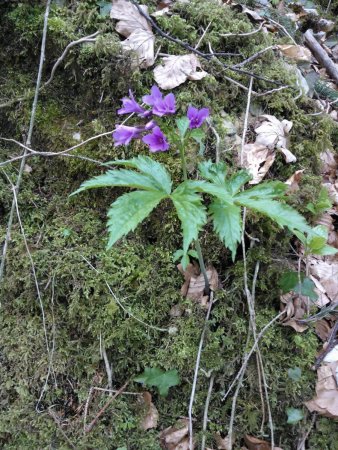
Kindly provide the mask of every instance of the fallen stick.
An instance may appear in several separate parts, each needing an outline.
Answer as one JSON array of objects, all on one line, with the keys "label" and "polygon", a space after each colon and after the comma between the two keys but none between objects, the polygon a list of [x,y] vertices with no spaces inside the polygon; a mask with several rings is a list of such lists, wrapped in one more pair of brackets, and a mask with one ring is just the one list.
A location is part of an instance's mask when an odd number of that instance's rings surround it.
[{"label": "fallen stick", "polygon": [[305,41],[312,53],[319,63],[321,65],[325,68],[327,72],[334,81],[338,86],[338,66],[331,59],[327,54],[320,44],[315,38],[311,29],[310,29],[305,32],[304,37],[305,37]]}]

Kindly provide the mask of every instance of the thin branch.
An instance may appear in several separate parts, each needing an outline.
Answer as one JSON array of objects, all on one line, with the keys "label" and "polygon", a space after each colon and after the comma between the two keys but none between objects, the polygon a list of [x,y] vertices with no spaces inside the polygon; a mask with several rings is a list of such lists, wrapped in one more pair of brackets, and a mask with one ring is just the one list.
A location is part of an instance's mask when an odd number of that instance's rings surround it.
[{"label": "thin branch", "polygon": [[201,446],[201,450],[205,450],[206,440],[206,435],[208,419],[208,411],[212,392],[215,376],[215,374],[212,374],[210,378],[209,386],[205,404],[205,406],[203,418],[203,426],[202,431],[203,433]]},{"label": "thin branch", "polygon": [[201,356],[204,342],[205,335],[207,328],[210,315],[213,304],[213,291],[211,291],[210,294],[209,304],[205,319],[204,326],[201,335],[197,356],[195,366],[194,376],[193,381],[190,399],[188,412],[189,422],[189,450],[193,450],[193,425],[192,410],[196,391],[197,381],[200,363]]},{"label": "thin branch", "polygon": [[66,434],[64,430],[63,430],[58,417],[51,408],[50,406],[47,411],[49,415],[54,421],[58,427],[59,430],[67,442],[70,447],[75,450],[76,450],[76,446],[74,445],[73,444]]},{"label": "thin branch", "polygon": [[96,416],[88,426],[87,425],[84,431],[86,433],[90,432],[98,420],[104,413],[114,400],[124,391],[128,384],[129,384],[130,380],[126,381],[123,386],[111,397],[110,398],[98,413]]},{"label": "thin branch", "polygon": [[[34,98],[31,111],[30,121],[26,144],[28,148],[31,146],[31,142],[34,125],[39,92],[45,55],[46,39],[47,36],[48,22],[51,0],[47,0],[44,18],[44,23],[43,30],[39,65],[37,78]],[[0,285],[4,275],[6,255],[10,238],[16,204],[14,196],[13,199],[8,221],[7,226],[7,230],[2,252],[2,257],[0,267]],[[15,188],[15,197],[18,196],[21,184],[22,176],[26,162],[27,150],[25,149],[21,162]]]},{"label": "thin branch", "polygon": [[297,43],[294,39],[289,33],[285,27],[271,18],[270,17],[266,17],[266,21],[267,20],[275,25],[279,28],[290,38],[294,45],[297,45]]},{"label": "thin branch", "polygon": [[[174,37],[167,33],[163,31],[149,15],[145,13],[136,0],[129,0],[137,9],[141,15],[146,19],[157,32],[161,36],[173,42],[207,60],[209,60],[215,56],[213,55],[208,55],[195,48],[179,39]],[[232,71],[255,78],[262,81],[268,82],[272,84],[280,85],[281,82],[273,80],[268,79],[259,75],[228,65],[224,63],[221,63],[224,68],[228,70]]]},{"label": "thin branch", "polygon": [[[248,119],[251,101],[251,97],[253,82],[253,78],[251,77],[250,79],[248,91],[247,103],[243,128],[243,130],[241,146],[240,163],[241,167],[243,167],[243,161],[244,149],[246,138],[248,123]],[[242,228],[245,229],[245,227]]]},{"label": "thin branch", "polygon": [[270,50],[273,50],[277,48],[277,46],[270,46],[268,47],[263,49],[252,55],[246,59],[239,63],[233,66],[234,67],[241,67],[255,60],[263,54]]},{"label": "thin branch", "polygon": [[209,22],[209,23],[203,32],[203,33],[200,38],[195,47],[195,50],[198,49],[202,42],[212,22]]},{"label": "thin branch", "polygon": [[234,36],[239,37],[251,36],[259,32],[262,28],[264,24],[264,22],[261,22],[260,27],[250,32],[244,33],[226,33],[224,34],[220,33],[219,36],[226,37],[230,37]]}]

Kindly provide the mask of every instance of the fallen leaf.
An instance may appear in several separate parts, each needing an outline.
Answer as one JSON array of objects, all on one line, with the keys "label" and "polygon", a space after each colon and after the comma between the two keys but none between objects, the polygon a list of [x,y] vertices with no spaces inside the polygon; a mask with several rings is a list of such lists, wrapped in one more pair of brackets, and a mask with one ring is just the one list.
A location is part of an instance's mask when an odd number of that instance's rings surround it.
[{"label": "fallen leaf", "polygon": [[[244,441],[248,448],[248,450],[271,450],[271,445],[266,441],[248,435],[244,435]],[[277,447],[274,446],[274,450],[282,450],[281,448]]]},{"label": "fallen leaf", "polygon": [[296,171],[285,183],[289,186],[287,193],[291,193],[295,192],[299,190],[299,183],[305,170],[306,169],[304,169]]},{"label": "fallen leaf", "polygon": [[321,257],[309,256],[309,268],[310,274],[318,280],[319,280],[324,289],[326,294],[332,302],[338,301],[338,258],[337,255],[329,257]]},{"label": "fallen leaf", "polygon": [[327,353],[323,360],[323,362],[328,363],[337,362],[338,360],[338,346],[337,344],[334,348]]},{"label": "fallen leaf", "polygon": [[[189,299],[195,300],[203,306],[208,306],[208,296],[204,296],[205,283],[204,276],[200,271],[197,263],[192,264],[190,263],[185,271],[183,269],[181,263],[177,266],[179,271],[184,275],[185,281],[181,289],[181,294]],[[214,291],[218,290],[219,284],[218,273],[214,267],[208,267],[206,271],[211,289]]]},{"label": "fallen leaf", "polygon": [[[215,440],[217,447],[218,450],[229,450],[231,447],[230,442],[230,438],[227,436],[224,438],[221,437],[220,433],[216,433],[215,436]],[[234,435],[232,438],[232,444],[233,444],[235,440]]]},{"label": "fallen leaf", "polygon": [[163,58],[163,64],[158,66],[154,70],[154,77],[159,87],[166,90],[175,88],[187,80],[200,80],[209,74],[203,70],[199,71],[196,70],[202,68],[196,55],[192,54],[188,54],[186,55],[175,55]]},{"label": "fallen leaf", "polygon": [[152,402],[152,397],[150,393],[145,391],[142,395],[144,406],[145,404],[145,415],[140,425],[142,430],[146,430],[154,428],[156,428],[158,423],[159,415],[158,411],[155,406]]},{"label": "fallen leaf", "polygon": [[23,172],[26,173],[31,173],[33,169],[32,168],[32,167],[27,164],[25,164],[24,167]]},{"label": "fallen leaf", "polygon": [[285,44],[287,45],[279,45],[277,46],[281,51],[285,57],[289,58],[297,62],[311,62],[312,58],[312,54],[311,54],[310,50],[305,47],[298,45],[289,45]]},{"label": "fallen leaf", "polygon": [[[275,147],[279,149],[286,149],[287,145],[287,136],[291,129],[293,125],[292,121],[285,120],[279,121],[275,116],[267,115],[262,115],[266,119],[260,126],[255,129],[257,136],[255,143],[264,145],[268,147]],[[296,160],[293,155],[292,161]]]},{"label": "fallen leaf", "polygon": [[174,425],[176,426],[169,427],[164,430],[160,433],[160,437],[161,447],[166,450],[189,450],[189,419],[181,419]]},{"label": "fallen leaf", "polygon": [[243,160],[243,167],[247,169],[252,176],[252,178],[248,184],[258,184],[264,177],[272,165],[275,159],[276,154],[274,150],[268,148],[264,145],[254,143],[252,144],[245,144],[243,148],[243,152],[242,156]]},{"label": "fallen leaf", "polygon": [[331,330],[331,328],[327,320],[325,319],[320,319],[315,322],[315,329],[316,333],[320,338],[321,340],[325,342],[330,334]]},{"label": "fallen leaf", "polygon": [[[146,68],[154,64],[154,44],[155,38],[150,24],[139,12],[137,8],[130,2],[126,0],[113,0],[110,17],[117,20],[116,31],[128,39],[124,40],[121,44],[124,50],[133,51],[138,55],[138,65],[142,68]],[[148,15],[148,8],[144,5],[140,5],[140,8]]]},{"label": "fallen leaf", "polygon": [[338,418],[338,392],[336,376],[337,371],[338,361],[330,363],[324,363],[317,371],[317,376],[318,378],[316,386],[316,397],[313,399],[305,403],[306,407],[312,412],[316,411],[321,415],[336,419]]}]

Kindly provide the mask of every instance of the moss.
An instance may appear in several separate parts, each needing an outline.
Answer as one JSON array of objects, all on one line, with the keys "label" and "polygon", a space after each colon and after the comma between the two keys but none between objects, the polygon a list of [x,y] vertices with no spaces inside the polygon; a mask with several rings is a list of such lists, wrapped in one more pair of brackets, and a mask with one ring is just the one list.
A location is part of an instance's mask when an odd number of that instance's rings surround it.
[{"label": "moss", "polygon": [[[25,173],[19,197],[19,209],[35,267],[45,312],[49,345],[54,341],[53,370],[41,403],[36,405],[49,368],[39,303],[29,261],[18,225],[13,227],[4,283],[1,288],[2,312],[0,317],[1,357],[0,376],[4,386],[0,394],[0,447],[5,448],[70,448],[69,444],[49,412],[53,411],[74,447],[81,449],[118,448],[159,450],[158,430],[173,425],[178,417],[186,416],[201,330],[204,324],[205,310],[180,296],[180,288],[183,281],[172,260],[173,251],[181,247],[180,224],[170,204],[165,202],[134,232],[109,251],[105,249],[107,236],[105,225],[107,207],[123,190],[92,191],[70,199],[68,195],[84,180],[103,171],[96,164],[75,158],[83,156],[102,161],[130,157],[147,152],[140,142],[126,148],[114,147],[109,136],[92,142],[73,152],[74,158],[29,158],[32,173]],[[41,91],[33,137],[33,148],[58,151],[78,143],[76,132],[82,140],[114,128],[120,99],[131,87],[138,98],[144,95],[154,83],[152,71],[130,70],[130,57],[122,54],[119,37],[109,19],[100,16],[96,1],[67,2],[64,8],[52,7],[44,79],[48,79],[52,67],[68,42],[97,30],[103,31],[96,42],[72,48],[49,87]],[[231,396],[223,402],[222,397],[239,370],[246,344],[249,319],[243,289],[244,264],[240,247],[234,264],[208,223],[201,235],[201,242],[207,262],[216,266],[222,285],[207,328],[194,408],[196,434],[200,441],[202,417],[211,371],[216,375],[209,414],[208,446],[212,446],[214,431],[225,432],[231,411]],[[301,427],[307,428],[312,420],[309,416],[297,427],[287,426],[286,407],[299,407],[314,394],[315,375],[311,368],[319,344],[312,329],[298,336],[289,328],[276,325],[267,332],[261,344],[277,438],[283,448],[292,448]],[[330,119],[307,116],[314,110],[309,99],[295,100],[295,91],[288,89],[256,99],[257,106],[267,113],[293,121],[290,148],[298,158],[297,165],[286,165],[279,155],[268,176],[285,181],[298,168],[305,168],[301,189],[287,200],[302,212],[306,203],[314,200],[320,187],[319,154],[325,148],[334,148],[338,141],[338,128]],[[159,18],[158,23],[168,32],[195,46],[207,26],[211,23],[199,47],[207,53],[209,41],[214,51],[242,53],[239,57],[226,57],[221,60],[231,65],[269,45],[281,42],[279,36],[224,37],[220,34],[250,32],[255,28],[246,16],[214,0],[203,2],[195,0],[188,3],[175,3],[172,16]],[[148,367],[175,368],[180,372],[181,384],[171,390],[166,400],[151,390],[160,418],[158,429],[145,432],[138,427],[143,411],[134,396],[121,395],[88,434],[83,435],[84,409],[91,385],[106,387],[107,378],[100,350],[104,346],[112,366],[114,388]],[[4,100],[19,96],[34,89],[44,9],[31,3],[6,2],[0,36],[10,35],[1,50],[0,59],[6,62],[5,80],[1,80]],[[291,235],[257,214],[247,213],[247,232],[260,241],[251,248],[247,238],[247,264],[250,283],[258,260],[261,264],[256,289],[257,329],[261,329],[275,316],[279,301],[278,282],[281,270],[291,264],[288,253]],[[247,85],[248,77],[228,71],[223,72],[215,62],[203,60],[203,67],[210,75],[203,80],[186,82],[175,89],[178,107],[182,115],[190,103],[210,108],[214,125],[221,138],[221,154],[232,172],[236,170],[236,161],[225,140],[224,114],[234,122],[244,113],[248,94],[223,78],[224,73]],[[239,397],[235,426],[239,446],[244,433],[258,435],[262,416],[255,358],[251,359]],[[5,111],[0,120],[0,134],[20,139],[27,133],[32,98],[28,97]],[[292,84],[294,79],[284,64],[271,52],[246,67],[268,78]],[[320,418],[310,437],[310,448],[334,448],[334,423]],[[12,198],[7,178],[0,174],[0,237],[4,236]],[[176,184],[181,178],[179,159],[174,152],[154,156],[168,167]],[[87,424],[107,401],[106,394],[95,392],[91,398]],[[183,54],[186,50],[157,36],[156,40],[164,53]],[[296,366],[302,369],[302,379],[297,383],[288,378],[287,369]],[[206,155],[213,159],[215,152],[215,136],[208,131]],[[189,169],[193,177],[199,157],[192,147],[189,151]],[[18,149],[9,144],[0,148],[1,154],[8,158]],[[255,90],[271,89],[272,85],[262,81],[254,81]],[[172,317],[169,310],[178,303],[182,309],[181,317]],[[7,175],[15,182],[17,165],[6,168]],[[144,324],[166,329],[173,327],[177,333],[162,332]],[[141,392],[141,387],[132,381],[128,389]],[[151,11],[156,8],[156,1],[146,1]],[[108,291],[107,282],[120,302]],[[174,118],[165,125],[170,129]]]}]

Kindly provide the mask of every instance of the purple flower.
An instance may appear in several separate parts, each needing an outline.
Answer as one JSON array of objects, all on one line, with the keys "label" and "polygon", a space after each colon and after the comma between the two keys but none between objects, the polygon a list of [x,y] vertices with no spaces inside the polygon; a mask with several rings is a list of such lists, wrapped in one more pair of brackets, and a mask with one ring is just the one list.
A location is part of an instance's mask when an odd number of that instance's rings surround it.
[{"label": "purple flower", "polygon": [[147,122],[144,127],[145,132],[146,131],[149,131],[153,129],[157,125],[156,121],[152,120],[148,122]]},{"label": "purple flower", "polygon": [[139,138],[141,130],[139,129],[140,128],[121,125],[116,128],[117,129],[113,132],[114,146],[124,145],[128,145],[133,138]]},{"label": "purple flower", "polygon": [[161,151],[165,151],[169,149],[169,145],[164,134],[162,132],[158,126],[155,126],[152,131],[152,134],[147,135],[142,138],[142,141],[147,144],[150,148],[150,152],[154,153],[155,152]]},{"label": "purple flower", "polygon": [[117,113],[120,114],[126,114],[135,113],[142,117],[146,117],[150,112],[141,107],[136,101],[133,95],[131,90],[129,90],[130,99],[129,97],[125,97],[122,99],[123,107],[118,110]]},{"label": "purple flower", "polygon": [[198,128],[202,125],[204,121],[209,115],[209,109],[207,108],[203,108],[199,110],[193,106],[189,106],[187,113],[187,116],[190,122],[189,124],[189,128]]},{"label": "purple flower", "polygon": [[157,86],[153,86],[151,89],[151,95],[147,95],[143,97],[143,102],[153,107],[152,111],[154,115],[161,116],[175,114],[176,110],[175,103],[175,96],[171,93],[167,95],[163,98],[163,95]]}]

